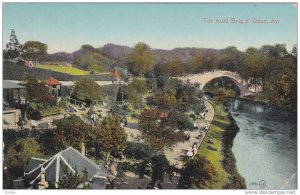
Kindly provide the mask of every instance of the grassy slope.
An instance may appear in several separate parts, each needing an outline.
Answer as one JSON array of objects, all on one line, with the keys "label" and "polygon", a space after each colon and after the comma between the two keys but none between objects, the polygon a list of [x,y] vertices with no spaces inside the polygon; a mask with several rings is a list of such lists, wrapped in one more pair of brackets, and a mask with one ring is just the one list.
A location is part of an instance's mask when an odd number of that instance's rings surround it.
[{"label": "grassy slope", "polygon": [[87,71],[81,70],[76,68],[63,66],[47,65],[36,65],[33,67],[44,69],[51,70],[53,71],[65,73],[75,75],[87,75],[90,73]]},{"label": "grassy slope", "polygon": [[[215,105],[213,102],[212,104],[214,107],[215,111],[215,115],[212,122],[210,127],[200,147],[199,148],[198,155],[203,157],[211,161],[211,162],[215,168],[218,175],[217,178],[217,182],[213,183],[210,187],[213,189],[220,189],[226,184],[229,182],[229,177],[230,175],[226,172],[222,166],[222,164],[221,160],[223,159],[222,148],[222,136],[225,130],[225,127],[230,123],[229,121],[227,112],[224,111],[224,107],[223,106]],[[212,136],[213,138],[213,145],[207,143],[208,139],[209,139],[208,135]],[[210,145],[212,146],[212,147],[217,149],[219,151],[213,151],[206,148]]]}]

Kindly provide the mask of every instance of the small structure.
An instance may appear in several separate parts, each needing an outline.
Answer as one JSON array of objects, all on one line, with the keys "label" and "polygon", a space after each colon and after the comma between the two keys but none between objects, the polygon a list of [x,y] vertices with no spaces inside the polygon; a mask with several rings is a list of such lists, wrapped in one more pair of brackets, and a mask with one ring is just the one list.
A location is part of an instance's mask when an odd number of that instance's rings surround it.
[{"label": "small structure", "polygon": [[121,78],[119,73],[115,70],[113,70],[111,75],[113,75],[111,76],[115,78],[117,82],[119,82]]},{"label": "small structure", "polygon": [[50,87],[51,88],[51,92],[53,96],[54,94],[57,98],[58,94],[58,93],[61,88],[62,83],[57,80],[53,77],[52,76],[50,77],[45,81],[46,85]]},{"label": "small structure", "polygon": [[168,118],[168,114],[164,112],[160,112],[159,115],[160,119],[164,119]]},{"label": "small structure", "polygon": [[88,178],[86,182],[89,184],[89,188],[94,189],[102,189],[109,188],[111,183],[116,177],[108,170],[107,170],[103,164],[97,165],[97,164],[75,149],[69,146],[68,148],[58,153],[49,159],[47,161],[46,159],[30,158],[30,159],[24,171],[24,184],[28,184],[31,186],[24,186],[27,187],[43,189],[49,187],[57,188],[59,183],[60,179],[66,175],[66,173],[76,173],[80,175],[86,172]]},{"label": "small structure", "polygon": [[13,129],[18,127],[18,123],[20,122],[21,115],[21,111],[20,109],[21,105],[25,104],[25,98],[23,102],[21,98],[21,93],[25,93],[25,87],[12,82],[11,81],[3,80],[3,112],[4,128],[11,128]]},{"label": "small structure", "polygon": [[19,65],[21,65],[32,68],[33,66],[33,65],[32,61],[28,60],[25,60],[19,57],[18,57],[14,59],[14,62]]}]

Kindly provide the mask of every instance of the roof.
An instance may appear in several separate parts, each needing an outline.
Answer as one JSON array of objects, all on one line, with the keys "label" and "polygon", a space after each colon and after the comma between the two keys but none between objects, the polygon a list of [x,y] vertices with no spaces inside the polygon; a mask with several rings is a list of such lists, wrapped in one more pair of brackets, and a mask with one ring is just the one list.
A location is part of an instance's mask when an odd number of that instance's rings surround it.
[{"label": "roof", "polygon": [[46,83],[46,85],[51,85],[51,86],[55,85],[59,85],[63,84],[61,83],[53,77],[52,76],[50,77],[45,81]]},{"label": "roof", "polygon": [[[98,165],[94,162],[81,154],[81,153],[74,148],[70,147],[58,153],[38,167],[32,169],[25,172],[25,176],[29,181],[31,185],[36,185],[39,181],[39,175],[43,166],[46,173],[46,181],[50,184],[55,185],[56,182],[59,182],[59,179],[65,175],[64,167],[69,172],[73,172],[73,173],[77,172],[78,174],[82,174],[85,169],[88,175],[89,180],[92,188],[103,189],[106,187],[107,182],[112,181],[115,177],[102,165]],[[106,181],[95,181],[99,179]]]},{"label": "roof", "polygon": [[115,70],[112,72],[112,76],[117,79],[120,79],[120,77],[119,73]]},{"label": "roof", "polygon": [[13,189],[24,189],[25,187],[24,183],[24,179],[23,179],[17,178],[19,179],[13,180]]},{"label": "roof", "polygon": [[54,71],[45,69],[37,68],[34,67],[32,68],[26,66],[18,65],[12,62],[4,62],[3,65],[3,79],[6,80],[16,80],[21,81],[26,79],[27,75],[35,76],[37,79],[41,80],[45,80],[49,78],[49,77],[53,77],[58,80],[61,81],[76,81],[81,79],[82,78],[86,77],[94,79],[96,81],[116,81],[116,79],[109,74],[91,75],[73,75]]},{"label": "roof", "polygon": [[168,116],[168,114],[163,112],[160,112],[159,115],[161,119],[169,117]]},{"label": "roof", "polygon": [[27,165],[24,170],[24,172],[29,172],[29,171],[34,169],[40,166],[46,162],[47,161],[46,159],[42,159],[33,157],[31,157],[28,161]]},{"label": "roof", "polygon": [[25,87],[12,82],[11,81],[3,80],[3,89],[24,89]]}]

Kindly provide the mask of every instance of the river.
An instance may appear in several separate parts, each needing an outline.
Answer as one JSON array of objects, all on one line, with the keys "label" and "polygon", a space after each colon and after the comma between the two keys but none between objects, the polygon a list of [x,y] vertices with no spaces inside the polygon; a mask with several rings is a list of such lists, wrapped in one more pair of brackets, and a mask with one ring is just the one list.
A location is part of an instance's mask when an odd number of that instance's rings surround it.
[{"label": "river", "polygon": [[297,118],[296,113],[293,113],[274,108],[271,108],[263,104],[243,100],[231,99],[227,106],[233,117],[240,129],[235,138],[232,150],[236,159],[236,164],[238,171],[246,180],[247,189],[291,189],[297,189]]}]

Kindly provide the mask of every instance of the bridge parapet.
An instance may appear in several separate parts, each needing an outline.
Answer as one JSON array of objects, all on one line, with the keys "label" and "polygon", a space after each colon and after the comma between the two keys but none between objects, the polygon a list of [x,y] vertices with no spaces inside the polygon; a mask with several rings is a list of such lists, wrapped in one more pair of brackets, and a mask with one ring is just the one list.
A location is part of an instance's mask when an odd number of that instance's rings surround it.
[{"label": "bridge parapet", "polygon": [[229,71],[224,71],[218,70],[220,71],[215,71],[207,72],[199,74],[189,75],[185,77],[178,77],[178,79],[185,81],[189,80],[192,83],[196,83],[200,84],[200,89],[204,89],[203,88],[207,83],[216,78],[226,77],[231,79],[232,81],[236,83],[236,84],[239,88],[241,92],[241,96],[248,95],[249,93],[249,89],[248,91],[249,85],[248,87],[248,82],[244,82],[242,78],[238,73]]}]

